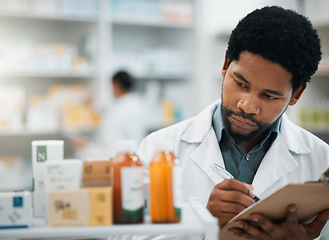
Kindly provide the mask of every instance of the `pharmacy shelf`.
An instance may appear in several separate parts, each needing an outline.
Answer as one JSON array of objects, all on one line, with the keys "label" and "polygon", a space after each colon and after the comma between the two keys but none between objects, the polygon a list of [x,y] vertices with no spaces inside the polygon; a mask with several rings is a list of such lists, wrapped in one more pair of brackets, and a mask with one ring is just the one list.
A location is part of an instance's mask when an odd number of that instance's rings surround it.
[{"label": "pharmacy shelf", "polygon": [[[196,17],[200,8],[196,8],[198,0],[191,0],[193,11],[191,15],[191,23],[168,21],[160,17],[156,19],[144,17],[116,16],[113,10],[113,2],[108,0],[96,0],[98,6],[95,11],[95,15],[87,9],[92,14],[77,13],[83,4],[77,0],[73,1],[76,5],[72,16],[64,15],[69,13],[56,8],[41,12],[39,7],[29,11],[25,9],[30,6],[30,0],[22,0],[20,1],[8,1],[0,7],[0,20],[3,24],[1,30],[5,38],[1,39],[5,47],[6,53],[1,59],[8,61],[0,70],[0,81],[6,84],[22,85],[25,89],[25,96],[27,103],[31,96],[46,93],[50,86],[58,84],[81,84],[90,83],[97,95],[95,99],[102,104],[108,99],[108,80],[113,71],[112,66],[121,59],[116,58],[115,51],[122,46],[124,50],[156,50],[164,48],[174,51],[181,50],[191,53],[191,63],[196,59],[196,44],[198,23],[200,18]],[[81,57],[87,59],[90,64],[87,72],[46,72],[53,69],[43,65],[37,69],[35,68],[44,60],[34,53],[35,47],[41,44],[47,48],[54,49],[55,44],[69,44],[75,52],[71,57]],[[26,139],[62,137],[67,137],[72,131],[61,130],[57,131],[27,131],[23,121],[23,130],[0,132],[3,148],[11,150],[10,143],[19,141],[18,149],[22,159],[28,159],[30,155],[30,148],[25,147]],[[148,82],[159,81],[159,88],[163,89],[175,87],[176,81],[179,90],[184,81],[188,83],[194,79],[194,68],[190,67],[188,76],[175,75],[164,76],[146,73],[142,76],[133,76],[139,79],[142,87],[137,89],[142,91]],[[32,52],[33,57],[26,59],[20,58],[20,62],[6,58],[7,54],[25,53],[24,49]],[[178,107],[189,113],[191,104]],[[161,96],[168,91],[162,90],[159,99],[166,96]],[[33,68],[27,69],[26,62],[30,63]],[[65,65],[65,69],[74,69]],[[18,55],[26,57],[27,53]],[[125,38],[126,34],[132,37]],[[200,66],[195,64],[196,68]],[[27,107],[24,113],[26,115]],[[69,146],[70,150],[74,148]]]},{"label": "pharmacy shelf", "polygon": [[214,38],[220,41],[222,41],[226,43],[226,41],[227,43],[229,39],[232,31],[232,29],[222,29],[222,30],[217,32],[217,33],[214,34]]},{"label": "pharmacy shelf", "polygon": [[140,26],[157,27],[170,28],[189,29],[193,29],[195,28],[194,23],[176,22],[167,21],[162,19],[155,18],[139,17],[117,16],[113,16],[108,18],[108,23],[120,25],[127,25]]},{"label": "pharmacy shelf", "polygon": [[329,19],[327,20],[323,19],[325,20],[318,20],[312,21],[314,27],[318,29],[319,28],[328,28],[329,26]]},{"label": "pharmacy shelf", "polygon": [[9,18],[26,20],[27,19],[45,20],[58,21],[81,22],[82,23],[95,23],[99,22],[97,16],[82,15],[72,16],[66,16],[53,14],[31,13],[33,14],[27,13],[18,13],[4,12],[0,12],[0,18]]},{"label": "pharmacy shelf", "polygon": [[183,80],[188,78],[188,75],[162,75],[150,74],[148,75],[135,75],[134,78],[144,80],[153,80],[168,81],[172,81]]},{"label": "pharmacy shelf", "polygon": [[217,219],[212,216],[200,202],[198,199],[190,199],[190,203],[183,206],[183,211],[182,221],[178,223],[160,224],[154,224],[150,223],[149,219],[145,219],[145,223],[141,224],[118,225],[104,226],[63,227],[33,227],[25,229],[12,229],[0,230],[0,239],[4,239],[8,240],[13,239],[48,239],[52,238],[61,239],[68,239],[73,238],[77,239],[100,238],[108,238],[109,236],[139,234],[148,234],[153,235],[166,234],[196,236],[204,237],[208,240],[213,240],[218,239],[219,228],[217,223]]},{"label": "pharmacy shelf", "polygon": [[325,61],[320,62],[318,69],[315,75],[316,76],[329,76],[329,61],[327,60]]},{"label": "pharmacy shelf", "polygon": [[6,77],[11,78],[80,78],[84,79],[89,78],[96,78],[97,76],[96,74],[92,73],[67,73],[43,72],[45,73],[40,72],[38,73],[0,73],[0,77],[2,78]]},{"label": "pharmacy shelf", "polygon": [[81,72],[15,72],[17,73],[11,72],[7,72],[9,73],[4,72],[0,72],[0,78],[60,78],[58,79],[65,78],[75,78],[79,79],[79,78],[83,79],[96,78],[98,77],[96,73],[92,71],[85,71]]},{"label": "pharmacy shelf", "polygon": [[315,134],[329,134],[329,130],[328,128],[322,129],[308,128],[304,128],[311,132]]},{"label": "pharmacy shelf", "polygon": [[15,136],[19,137],[26,136],[43,135],[58,135],[62,133],[60,131],[44,130],[33,131],[29,130],[9,130],[7,131],[0,131],[0,137],[8,137]]},{"label": "pharmacy shelf", "polygon": [[43,136],[56,135],[67,136],[85,133],[83,134],[93,133],[97,130],[95,129],[76,129],[56,130],[46,130],[48,129],[34,130],[19,129],[17,130],[12,130],[4,131],[0,131],[0,137],[15,137],[34,136]]}]

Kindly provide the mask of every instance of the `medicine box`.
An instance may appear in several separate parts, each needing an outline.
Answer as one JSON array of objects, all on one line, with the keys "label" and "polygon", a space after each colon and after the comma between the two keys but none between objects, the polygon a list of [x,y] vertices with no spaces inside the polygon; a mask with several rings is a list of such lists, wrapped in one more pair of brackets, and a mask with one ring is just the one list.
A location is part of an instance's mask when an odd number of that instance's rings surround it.
[{"label": "medicine box", "polygon": [[10,192],[0,193],[0,229],[5,228],[27,228],[31,224],[32,218],[32,207],[31,192],[25,191],[19,192]]},{"label": "medicine box", "polygon": [[111,186],[111,161],[109,160],[105,160],[97,161],[93,160],[91,161],[83,161],[82,186],[85,187],[106,186]]},{"label": "medicine box", "polygon": [[57,189],[80,189],[82,170],[82,161],[78,159],[66,159],[62,161],[50,161],[46,162],[44,180],[46,191]]},{"label": "medicine box", "polygon": [[34,185],[33,198],[33,216],[36,218],[46,218],[46,201],[45,197],[46,195],[44,183],[45,167],[45,163],[49,161],[59,161],[63,160],[64,150],[64,142],[60,140],[42,140],[38,141],[32,141],[32,168]]},{"label": "medicine box", "polygon": [[75,226],[98,225],[110,225],[113,223],[112,210],[112,187],[95,187],[91,188],[84,188],[73,190],[64,189],[60,190],[51,190],[49,193],[49,203],[48,222],[49,226]]}]

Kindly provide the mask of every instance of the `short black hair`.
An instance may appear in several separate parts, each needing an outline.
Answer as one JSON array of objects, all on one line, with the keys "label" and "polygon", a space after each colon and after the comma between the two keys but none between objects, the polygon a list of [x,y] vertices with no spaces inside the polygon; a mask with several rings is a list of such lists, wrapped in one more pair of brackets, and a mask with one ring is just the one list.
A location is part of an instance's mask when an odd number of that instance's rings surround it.
[{"label": "short black hair", "polygon": [[124,71],[119,71],[115,73],[112,78],[112,82],[114,82],[118,84],[122,89],[130,91],[133,87],[133,85],[134,81],[132,77],[128,72]]},{"label": "short black hair", "polygon": [[246,51],[262,56],[263,58],[279,64],[292,74],[292,86],[293,92],[301,86],[306,86],[306,83],[310,81],[311,77],[315,72],[321,59],[321,45],[319,37],[316,31],[309,20],[305,17],[292,10],[285,9],[277,6],[269,6],[255,10],[241,20],[231,34],[228,44],[228,48],[226,52],[228,59],[227,68],[233,60],[238,60],[241,52]]}]

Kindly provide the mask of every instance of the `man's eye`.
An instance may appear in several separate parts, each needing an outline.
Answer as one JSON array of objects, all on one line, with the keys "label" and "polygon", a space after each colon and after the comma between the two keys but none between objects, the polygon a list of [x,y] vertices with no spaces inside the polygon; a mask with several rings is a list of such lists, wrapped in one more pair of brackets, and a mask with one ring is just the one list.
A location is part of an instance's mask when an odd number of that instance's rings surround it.
[{"label": "man's eye", "polygon": [[264,95],[267,99],[272,100],[274,100],[278,98],[273,96],[272,96],[266,93],[264,93]]},{"label": "man's eye", "polygon": [[235,82],[238,86],[242,87],[246,87],[246,85],[235,80]]}]

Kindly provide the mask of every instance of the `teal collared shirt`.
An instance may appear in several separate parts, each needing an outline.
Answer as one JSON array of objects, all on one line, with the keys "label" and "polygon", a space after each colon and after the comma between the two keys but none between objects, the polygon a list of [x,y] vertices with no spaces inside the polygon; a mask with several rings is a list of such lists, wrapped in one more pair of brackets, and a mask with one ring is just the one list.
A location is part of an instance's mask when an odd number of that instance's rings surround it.
[{"label": "teal collared shirt", "polygon": [[269,149],[276,138],[281,124],[281,118],[277,123],[268,130],[263,140],[256,146],[248,152],[241,144],[236,142],[228,135],[224,129],[221,110],[220,104],[215,111],[212,118],[212,125],[215,131],[217,138],[222,154],[225,165],[225,167],[237,180],[251,184],[259,166],[262,160],[266,153]]}]

